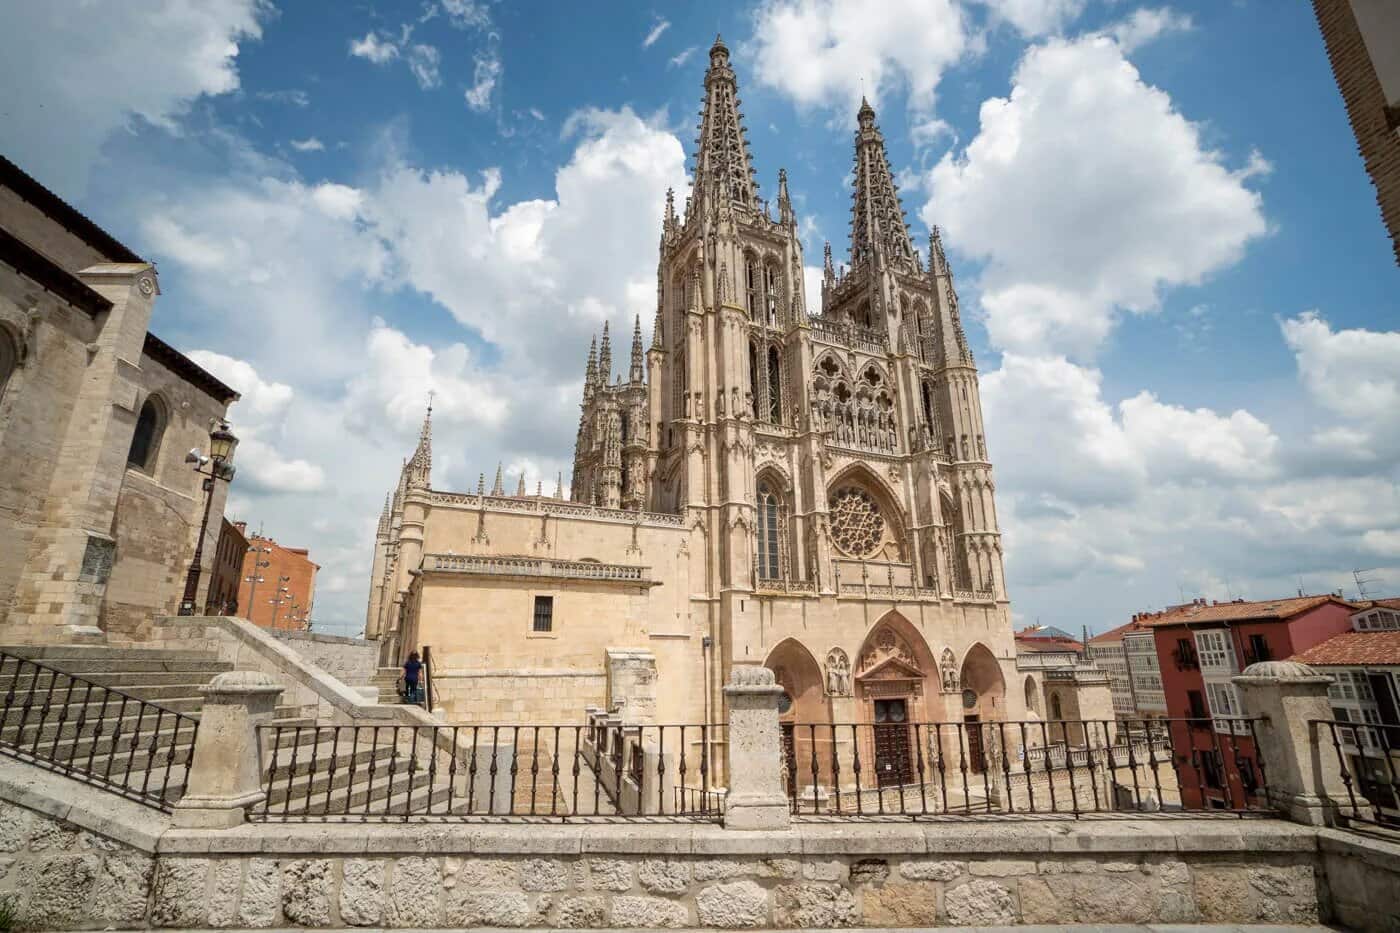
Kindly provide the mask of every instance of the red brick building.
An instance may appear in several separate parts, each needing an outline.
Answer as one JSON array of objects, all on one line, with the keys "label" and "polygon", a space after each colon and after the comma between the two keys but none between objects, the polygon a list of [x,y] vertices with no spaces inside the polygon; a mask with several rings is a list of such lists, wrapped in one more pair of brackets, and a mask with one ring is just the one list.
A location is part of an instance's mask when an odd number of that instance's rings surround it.
[{"label": "red brick building", "polygon": [[249,545],[241,526],[222,518],[220,532],[212,562],[211,576],[206,603],[206,614],[225,615],[237,615],[239,595],[244,559]]},{"label": "red brick building", "polygon": [[248,537],[249,547],[243,561],[241,585],[239,591],[239,615],[262,627],[303,631],[309,627],[314,596],[315,576],[320,566],[310,560],[308,549],[287,547],[279,544],[272,538],[255,534]]},{"label": "red brick building", "polygon": [[1241,808],[1255,796],[1259,783],[1252,734],[1232,678],[1254,662],[1288,658],[1350,628],[1350,615],[1356,607],[1334,595],[1322,595],[1273,600],[1215,603],[1198,600],[1157,613],[1143,613],[1138,619],[1153,629],[1172,736],[1173,755],[1183,803],[1188,807]]}]

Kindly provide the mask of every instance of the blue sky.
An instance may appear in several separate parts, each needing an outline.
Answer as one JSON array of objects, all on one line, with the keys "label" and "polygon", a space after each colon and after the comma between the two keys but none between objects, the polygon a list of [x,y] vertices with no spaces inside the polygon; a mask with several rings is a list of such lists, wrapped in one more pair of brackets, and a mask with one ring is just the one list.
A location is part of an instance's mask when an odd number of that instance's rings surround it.
[{"label": "blue sky", "polygon": [[468,489],[497,466],[547,488],[568,469],[587,339],[607,320],[625,334],[654,310],[655,249],[665,188],[684,187],[708,46],[720,31],[733,51],[761,194],[774,195],[778,168],[788,169],[809,267],[819,264],[823,239],[845,255],[853,115],[862,92],[876,105],[917,243],[943,225],[980,368],[1016,619],[1100,630],[1182,597],[1271,596],[1354,586],[1350,570],[1364,567],[1386,593],[1400,589],[1400,345],[1397,268],[1307,3],[1270,0],[1136,3],[1122,0],[766,0],[705,4],[561,4],[428,0],[342,3],[150,0],[96,3],[79,18],[68,1],[20,6],[0,43],[0,82],[30,91],[1,106],[0,149],[159,266],[163,291],[152,327],[245,393],[232,417],[244,443],[232,510],[290,545],[308,545],[324,567],[315,616],[325,628],[354,633],[362,623],[374,519],[416,432],[428,390],[437,391],[434,485]]}]

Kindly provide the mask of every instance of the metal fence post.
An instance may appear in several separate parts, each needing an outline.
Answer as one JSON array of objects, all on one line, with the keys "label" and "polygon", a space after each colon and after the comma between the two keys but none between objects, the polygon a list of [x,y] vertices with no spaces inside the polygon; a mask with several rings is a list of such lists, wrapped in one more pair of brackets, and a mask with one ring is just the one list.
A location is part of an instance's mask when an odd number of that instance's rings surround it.
[{"label": "metal fence post", "polygon": [[1338,807],[1346,798],[1338,757],[1332,753],[1316,721],[1333,719],[1327,692],[1331,678],[1295,661],[1267,661],[1251,664],[1232,681],[1239,689],[1246,715],[1263,719],[1256,724],[1258,751],[1267,772],[1268,801],[1294,821],[1311,825],[1332,825],[1336,820]]},{"label": "metal fence post", "polygon": [[773,671],[758,665],[735,665],[732,670],[731,682],[723,688],[729,706],[727,754],[729,785],[725,803],[724,826],[729,829],[752,830],[782,830],[790,827],[790,805],[786,789],[778,706],[785,690],[776,684]]},{"label": "metal fence post", "polygon": [[263,800],[265,793],[262,783],[264,756],[257,730],[258,725],[272,717],[283,688],[268,675],[251,671],[232,671],[218,674],[202,691],[205,697],[192,755],[186,793],[174,806],[173,822],[176,827],[228,828],[245,822],[247,808]]}]

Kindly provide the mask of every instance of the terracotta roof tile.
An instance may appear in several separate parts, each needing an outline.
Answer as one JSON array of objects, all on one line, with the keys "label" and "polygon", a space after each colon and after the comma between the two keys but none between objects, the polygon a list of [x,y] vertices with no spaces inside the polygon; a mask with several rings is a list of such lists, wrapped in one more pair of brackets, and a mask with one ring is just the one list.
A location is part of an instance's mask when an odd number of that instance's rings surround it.
[{"label": "terracotta roof tile", "polygon": [[1089,644],[1095,644],[1110,643],[1120,641],[1123,635],[1139,631],[1146,631],[1151,627],[1137,618],[1127,623],[1094,636],[1089,639]]},{"label": "terracotta roof tile", "polygon": [[1178,625],[1194,622],[1217,622],[1240,621],[1255,619],[1288,619],[1331,602],[1353,610],[1356,606],[1333,595],[1319,595],[1270,600],[1240,601],[1204,605],[1198,604],[1188,604],[1140,617],[1140,621],[1151,627]]},{"label": "terracotta roof tile", "polygon": [[1338,634],[1296,655],[1291,659],[1312,665],[1355,666],[1400,666],[1400,631],[1360,632],[1351,631]]}]

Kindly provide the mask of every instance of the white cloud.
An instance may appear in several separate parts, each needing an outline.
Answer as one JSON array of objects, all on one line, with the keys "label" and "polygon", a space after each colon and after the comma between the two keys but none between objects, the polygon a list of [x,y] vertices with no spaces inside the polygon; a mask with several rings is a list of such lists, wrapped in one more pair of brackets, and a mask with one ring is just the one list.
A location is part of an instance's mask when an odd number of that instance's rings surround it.
[{"label": "white cloud", "polygon": [[306,91],[299,89],[285,89],[269,91],[259,91],[254,94],[257,99],[272,102],[286,104],[300,108],[304,108],[310,105],[310,98]]},{"label": "white cloud", "polygon": [[230,422],[240,441],[235,457],[241,487],[276,493],[304,493],[317,491],[323,486],[325,477],[322,468],[303,459],[283,457],[282,448],[293,440],[284,431],[285,417],[294,397],[293,389],[285,384],[263,380],[250,363],[204,349],[187,354],[193,361],[239,392],[242,396],[230,409]]},{"label": "white cloud", "polygon": [[908,89],[913,107],[920,113],[931,113],[938,84],[945,69],[979,48],[961,5],[951,0],[891,0],[875,4],[854,0],[764,0],[754,12],[754,36],[746,49],[756,80],[785,94],[802,107],[833,106],[852,115],[863,93],[874,102],[886,92],[900,87]]},{"label": "white cloud", "polygon": [[291,143],[292,148],[301,152],[324,151],[325,145],[317,138],[313,136],[303,140],[293,140]]},{"label": "white cloud", "polygon": [[642,41],[642,48],[648,48],[653,45],[670,26],[672,24],[667,20],[658,18],[658,19]]},{"label": "white cloud", "polygon": [[442,8],[452,25],[458,28],[471,28],[482,29],[487,27],[492,23],[486,3],[475,2],[475,0],[440,0]]},{"label": "white cloud", "polygon": [[440,53],[434,46],[423,44],[413,44],[407,51],[406,58],[411,72],[422,89],[426,90],[438,87],[441,83],[439,69],[441,58]]},{"label": "white cloud", "polygon": [[668,63],[670,67],[681,67],[694,56],[697,51],[699,51],[699,46],[692,46],[683,50],[679,53],[669,59]]},{"label": "white cloud", "polygon": [[1400,456],[1400,331],[1374,331],[1360,328],[1336,330],[1314,310],[1280,322],[1283,338],[1295,356],[1300,380],[1310,398],[1328,413],[1326,426],[1316,431],[1312,441],[1322,452],[1362,463],[1394,463]]},{"label": "white cloud", "polygon": [[1085,6],[1085,0],[979,0],[988,7],[994,19],[1008,23],[1027,39],[1059,32],[1082,13]]},{"label": "white cloud", "polygon": [[349,52],[351,56],[362,58],[378,65],[384,65],[398,58],[400,51],[398,45],[392,37],[372,31],[362,38],[349,42]]},{"label": "white cloud", "polygon": [[221,95],[240,88],[236,61],[240,43],[258,39],[270,6],[259,0],[211,0],[194,4],[178,0],[153,0],[144,4],[91,3],[84,0],[49,0],[6,4],[4,29],[0,31],[0,87],[9,88],[4,105],[5,119],[0,125],[0,151],[40,176],[40,180],[70,198],[83,194],[90,170],[107,138],[137,117],[173,132],[193,101],[204,95]]},{"label": "white cloud", "polygon": [[464,95],[468,108],[479,113],[490,109],[492,96],[503,71],[503,62],[493,50],[487,50],[477,54],[474,62],[473,85],[465,91]]},{"label": "white cloud", "polygon": [[1154,312],[1162,288],[1195,283],[1238,260],[1249,242],[1267,232],[1260,195],[1244,186],[1245,173],[1228,170],[1219,153],[1204,148],[1198,127],[1175,110],[1167,94],[1144,83],[1115,42],[1097,35],[1073,41],[1051,40],[1028,51],[1016,69],[1011,95],[983,102],[978,135],[959,153],[946,155],[932,172],[924,221],[945,226],[945,241],[957,252],[987,261],[980,285],[992,342],[1005,349],[1091,356],[1107,336],[1119,311]]},{"label": "white cloud", "polygon": [[1110,26],[1107,31],[1126,53],[1166,35],[1188,31],[1194,28],[1192,18],[1186,14],[1164,7],[1160,8],[1140,8],[1135,10],[1125,19]]},{"label": "white cloud", "polygon": [[1205,408],[1189,409],[1160,403],[1152,393],[1144,391],[1118,404],[1124,432],[1128,441],[1145,461],[1150,474],[1160,478],[1188,478],[1212,474],[1221,479],[1263,479],[1275,473],[1274,458],[1279,439],[1269,426],[1247,411],[1238,410],[1225,417]]}]

